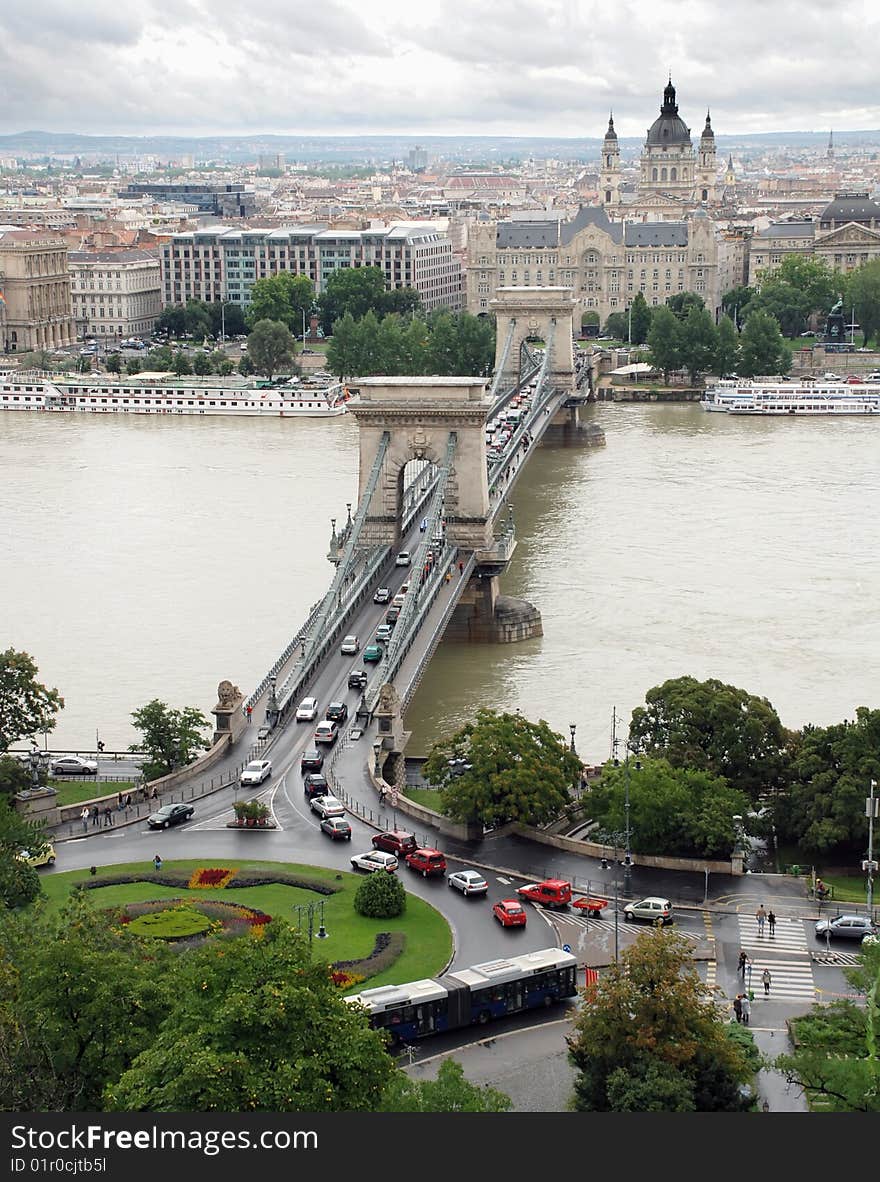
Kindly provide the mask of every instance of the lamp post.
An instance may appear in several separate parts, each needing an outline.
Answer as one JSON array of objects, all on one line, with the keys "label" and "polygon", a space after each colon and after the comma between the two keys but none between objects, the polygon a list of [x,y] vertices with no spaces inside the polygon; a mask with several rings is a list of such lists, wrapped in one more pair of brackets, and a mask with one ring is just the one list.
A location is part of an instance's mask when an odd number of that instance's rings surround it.
[{"label": "lamp post", "polygon": [[870,918],[873,905],[873,875],[879,866],[873,859],[873,822],[877,811],[877,807],[880,802],[875,796],[876,782],[872,779],[870,783],[870,794],[866,801],[866,810],[868,821],[868,859],[862,863],[862,868],[867,872],[866,893],[866,899],[869,917]]},{"label": "lamp post", "polygon": [[276,694],[276,675],[272,674],[269,678],[269,692],[266,710],[266,719],[269,725],[274,727],[277,722],[280,711],[279,710]]},{"label": "lamp post", "polygon": [[[625,796],[624,800],[625,826],[624,836],[625,840],[624,866],[624,877],[623,884],[625,893],[629,894],[631,887],[631,874],[632,868],[631,845],[630,794],[630,754],[638,749],[627,739],[626,744],[626,754],[624,762],[624,778]],[[641,762],[636,758],[635,765],[636,771],[641,769]],[[615,767],[620,767],[620,760],[615,758],[613,762]],[[615,737],[614,743],[615,747],[617,741]]]},{"label": "lamp post", "polygon": [[[570,751],[573,757],[577,756],[575,743],[576,723],[569,723],[569,728],[571,737],[570,742]],[[580,784],[580,779],[576,768],[573,768],[573,782],[572,786],[574,794],[578,795]]]}]

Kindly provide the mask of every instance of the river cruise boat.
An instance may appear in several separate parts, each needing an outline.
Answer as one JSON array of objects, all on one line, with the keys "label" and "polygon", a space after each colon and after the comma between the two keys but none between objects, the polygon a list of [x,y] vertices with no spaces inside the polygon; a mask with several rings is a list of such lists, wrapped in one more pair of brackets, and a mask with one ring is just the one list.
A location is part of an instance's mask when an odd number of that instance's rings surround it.
[{"label": "river cruise boat", "polygon": [[810,417],[821,416],[880,415],[880,388],[876,384],[815,381],[802,383],[786,382],[723,382],[708,391],[700,404],[706,411],[742,415]]},{"label": "river cruise boat", "polygon": [[342,383],[318,385],[306,382],[281,385],[255,381],[225,384],[195,379],[172,380],[165,375],[149,380],[69,378],[3,373],[0,377],[0,409],[45,412],[66,412],[259,417],[330,417],[346,414],[349,392]]}]

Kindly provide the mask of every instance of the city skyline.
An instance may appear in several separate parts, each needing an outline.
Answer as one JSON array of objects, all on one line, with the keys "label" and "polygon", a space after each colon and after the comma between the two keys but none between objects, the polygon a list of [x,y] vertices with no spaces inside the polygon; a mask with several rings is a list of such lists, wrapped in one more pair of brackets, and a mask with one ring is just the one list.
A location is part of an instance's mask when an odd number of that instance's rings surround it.
[{"label": "city skyline", "polygon": [[880,106],[869,55],[862,50],[880,31],[880,14],[862,6],[833,15],[817,0],[782,0],[770,7],[753,0],[731,0],[721,19],[712,0],[695,0],[671,11],[643,0],[622,0],[612,11],[579,0],[498,0],[491,21],[459,0],[439,0],[428,8],[376,0],[324,0],[320,7],[277,0],[253,0],[243,21],[229,0],[146,0],[134,10],[103,0],[84,0],[73,8],[61,0],[12,0],[0,14],[0,134],[39,130],[128,135],[444,135],[467,134],[592,138],[601,135],[611,109],[619,136],[642,136],[656,115],[668,75],[676,85],[682,117],[698,133],[708,107],[719,135],[833,129],[837,133],[880,128]]}]

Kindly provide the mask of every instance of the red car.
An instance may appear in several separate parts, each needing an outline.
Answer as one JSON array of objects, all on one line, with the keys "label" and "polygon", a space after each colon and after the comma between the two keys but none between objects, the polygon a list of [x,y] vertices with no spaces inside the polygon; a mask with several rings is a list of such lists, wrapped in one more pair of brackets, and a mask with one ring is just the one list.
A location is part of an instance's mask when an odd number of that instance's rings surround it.
[{"label": "red car", "polygon": [[492,908],[493,914],[503,927],[516,926],[525,926],[527,921],[526,911],[518,900],[506,899],[495,903]]},{"label": "red car", "polygon": [[420,872],[425,877],[432,875],[445,875],[447,868],[446,858],[442,852],[433,848],[419,848],[405,856],[405,862],[410,869]]}]

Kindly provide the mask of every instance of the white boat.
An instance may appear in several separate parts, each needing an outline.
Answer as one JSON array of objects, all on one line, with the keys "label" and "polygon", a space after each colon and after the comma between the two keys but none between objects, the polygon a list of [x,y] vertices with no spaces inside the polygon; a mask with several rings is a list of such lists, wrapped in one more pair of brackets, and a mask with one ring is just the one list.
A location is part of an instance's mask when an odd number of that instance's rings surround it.
[{"label": "white boat", "polygon": [[147,381],[76,378],[47,377],[5,373],[0,376],[0,409],[46,412],[124,413],[133,414],[218,415],[248,417],[329,417],[346,414],[349,393],[344,384],[268,386],[251,381],[233,385],[202,383],[196,379]]},{"label": "white boat", "polygon": [[876,384],[818,381],[796,383],[776,382],[723,382],[708,391],[700,404],[706,411],[742,415],[810,417],[823,416],[880,415],[880,389]]}]

